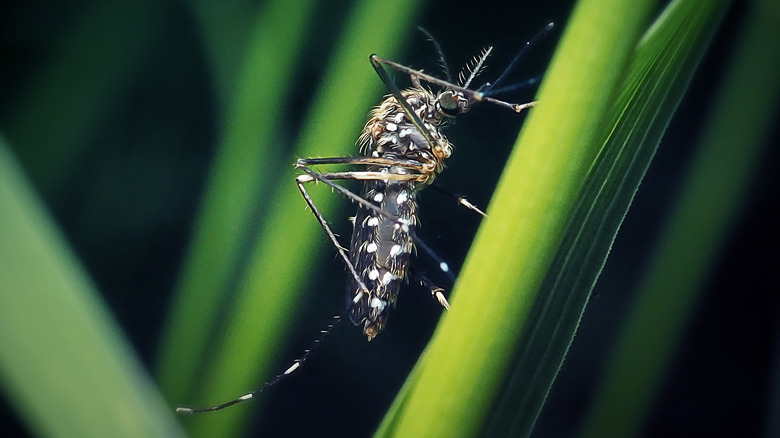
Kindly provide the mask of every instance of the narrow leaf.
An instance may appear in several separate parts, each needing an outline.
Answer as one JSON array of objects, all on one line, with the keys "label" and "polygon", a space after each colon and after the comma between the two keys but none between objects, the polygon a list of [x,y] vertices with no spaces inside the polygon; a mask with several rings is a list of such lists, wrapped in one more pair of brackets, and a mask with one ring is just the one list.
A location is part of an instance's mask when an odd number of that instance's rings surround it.
[{"label": "narrow leaf", "polygon": [[5,142],[0,138],[0,281],[0,384],[10,403],[35,435],[50,437],[175,437],[184,435],[126,340],[76,257],[35,194]]},{"label": "narrow leaf", "polygon": [[[754,2],[729,70],[725,76],[725,85],[712,111],[694,162],[647,267],[632,310],[626,316],[624,330],[620,336],[611,361],[603,371],[603,381],[581,432],[581,436],[638,436],[655,398],[661,381],[703,284],[727,238],[741,206],[764,144],[762,139],[771,128],[773,109],[777,107],[780,96],[780,63],[765,61],[774,58],[774,41],[778,41],[778,2]],[[685,21],[692,27],[696,25],[708,27],[713,18],[700,12]],[[709,14],[722,11],[722,6]]]}]

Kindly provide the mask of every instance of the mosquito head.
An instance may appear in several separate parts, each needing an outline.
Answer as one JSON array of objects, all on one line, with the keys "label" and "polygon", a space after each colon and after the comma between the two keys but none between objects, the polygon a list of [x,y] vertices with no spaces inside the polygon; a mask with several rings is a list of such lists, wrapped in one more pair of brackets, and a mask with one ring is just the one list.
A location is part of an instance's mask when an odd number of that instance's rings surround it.
[{"label": "mosquito head", "polygon": [[446,117],[453,118],[465,113],[470,109],[470,103],[469,101],[462,92],[450,90],[444,90],[436,96],[435,107],[436,111]]}]

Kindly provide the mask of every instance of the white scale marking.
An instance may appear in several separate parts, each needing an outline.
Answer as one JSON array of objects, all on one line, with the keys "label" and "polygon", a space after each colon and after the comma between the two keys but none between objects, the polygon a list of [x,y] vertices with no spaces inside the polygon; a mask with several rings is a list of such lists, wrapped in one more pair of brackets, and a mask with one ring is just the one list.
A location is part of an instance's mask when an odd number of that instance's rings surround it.
[{"label": "white scale marking", "polygon": [[378,279],[379,277],[379,271],[376,269],[372,269],[369,273],[368,275],[369,279],[374,280]]},{"label": "white scale marking", "polygon": [[378,308],[380,313],[386,307],[387,303],[387,302],[376,297],[372,297],[370,301],[370,307],[374,308]]},{"label": "white scale marking", "polygon": [[371,242],[366,245],[366,249],[365,249],[367,253],[373,253],[377,251],[378,247],[376,243],[372,242]]},{"label": "white scale marking", "polygon": [[392,273],[388,271],[383,276],[381,282],[384,285],[386,285],[396,278],[396,276],[392,274]]},{"label": "white scale marking", "polygon": [[300,366],[300,362],[296,362],[286,370],[283,374],[287,375],[288,374],[292,373],[294,371]]},{"label": "white scale marking", "polygon": [[401,251],[402,248],[401,245],[394,245],[391,249],[389,254],[392,256],[394,256],[398,255]]},{"label": "white scale marking", "polygon": [[406,191],[402,191],[397,195],[396,202],[398,205],[405,203],[409,199]]},{"label": "white scale marking", "polygon": [[398,218],[396,223],[394,225],[394,229],[396,230],[401,229],[405,232],[409,233],[409,229],[410,221],[407,220],[402,218]]},{"label": "white scale marking", "polygon": [[373,200],[376,202],[382,202],[382,201],[384,198],[384,194],[380,192],[374,195]]},{"label": "white scale marking", "polygon": [[379,219],[376,217],[372,217],[368,219],[369,220],[365,223],[369,226],[374,227],[378,225],[379,223]]}]

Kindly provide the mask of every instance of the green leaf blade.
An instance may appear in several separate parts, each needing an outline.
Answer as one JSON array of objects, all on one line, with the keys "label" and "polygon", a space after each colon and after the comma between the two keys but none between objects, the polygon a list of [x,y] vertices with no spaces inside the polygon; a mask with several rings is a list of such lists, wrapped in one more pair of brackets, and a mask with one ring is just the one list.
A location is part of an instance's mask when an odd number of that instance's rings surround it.
[{"label": "green leaf blade", "polygon": [[[604,370],[603,378],[590,411],[580,430],[580,436],[630,436],[639,434],[657,396],[659,385],[674,353],[707,274],[729,234],[729,230],[744,200],[752,170],[756,168],[762,144],[761,138],[769,129],[773,105],[777,105],[780,88],[778,63],[766,64],[764,60],[773,58],[772,42],[777,39],[777,4],[756,2],[750,15],[746,31],[738,46],[737,56],[726,76],[726,84],[717,100],[691,169],[668,218],[639,286],[635,303],[627,314],[612,357]],[[702,18],[692,17],[691,24]]]},{"label": "green leaf blade", "polygon": [[272,198],[275,185],[272,164],[283,165],[276,160],[279,132],[282,128],[281,115],[286,104],[285,93],[299,60],[288,54],[298,52],[304,43],[304,30],[311,19],[311,5],[300,1],[297,8],[290,8],[287,1],[271,1],[258,10],[246,46],[245,58],[234,87],[225,119],[222,139],[214,160],[195,225],[192,240],[185,258],[158,354],[157,371],[161,385],[171,401],[180,403],[190,397],[205,357],[222,309],[226,306],[225,297],[230,295],[229,288],[240,271],[245,249],[244,241],[255,234],[251,227],[258,207]]},{"label": "green leaf blade", "polygon": [[0,385],[31,431],[40,436],[53,437],[176,437],[184,435],[126,340],[77,259],[37,198],[4,140],[0,139],[0,282]]}]

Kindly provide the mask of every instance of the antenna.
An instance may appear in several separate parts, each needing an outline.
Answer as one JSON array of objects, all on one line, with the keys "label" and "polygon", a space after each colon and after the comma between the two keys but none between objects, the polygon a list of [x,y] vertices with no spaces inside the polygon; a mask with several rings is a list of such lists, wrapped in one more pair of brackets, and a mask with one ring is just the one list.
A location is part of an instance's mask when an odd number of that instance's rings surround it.
[{"label": "antenna", "polygon": [[438,55],[439,60],[439,64],[445,74],[447,82],[453,82],[452,79],[448,64],[445,57],[444,53],[440,45],[436,39],[427,30],[420,26],[418,26],[418,30],[422,32],[426,37],[427,41],[433,44],[436,51]]}]

